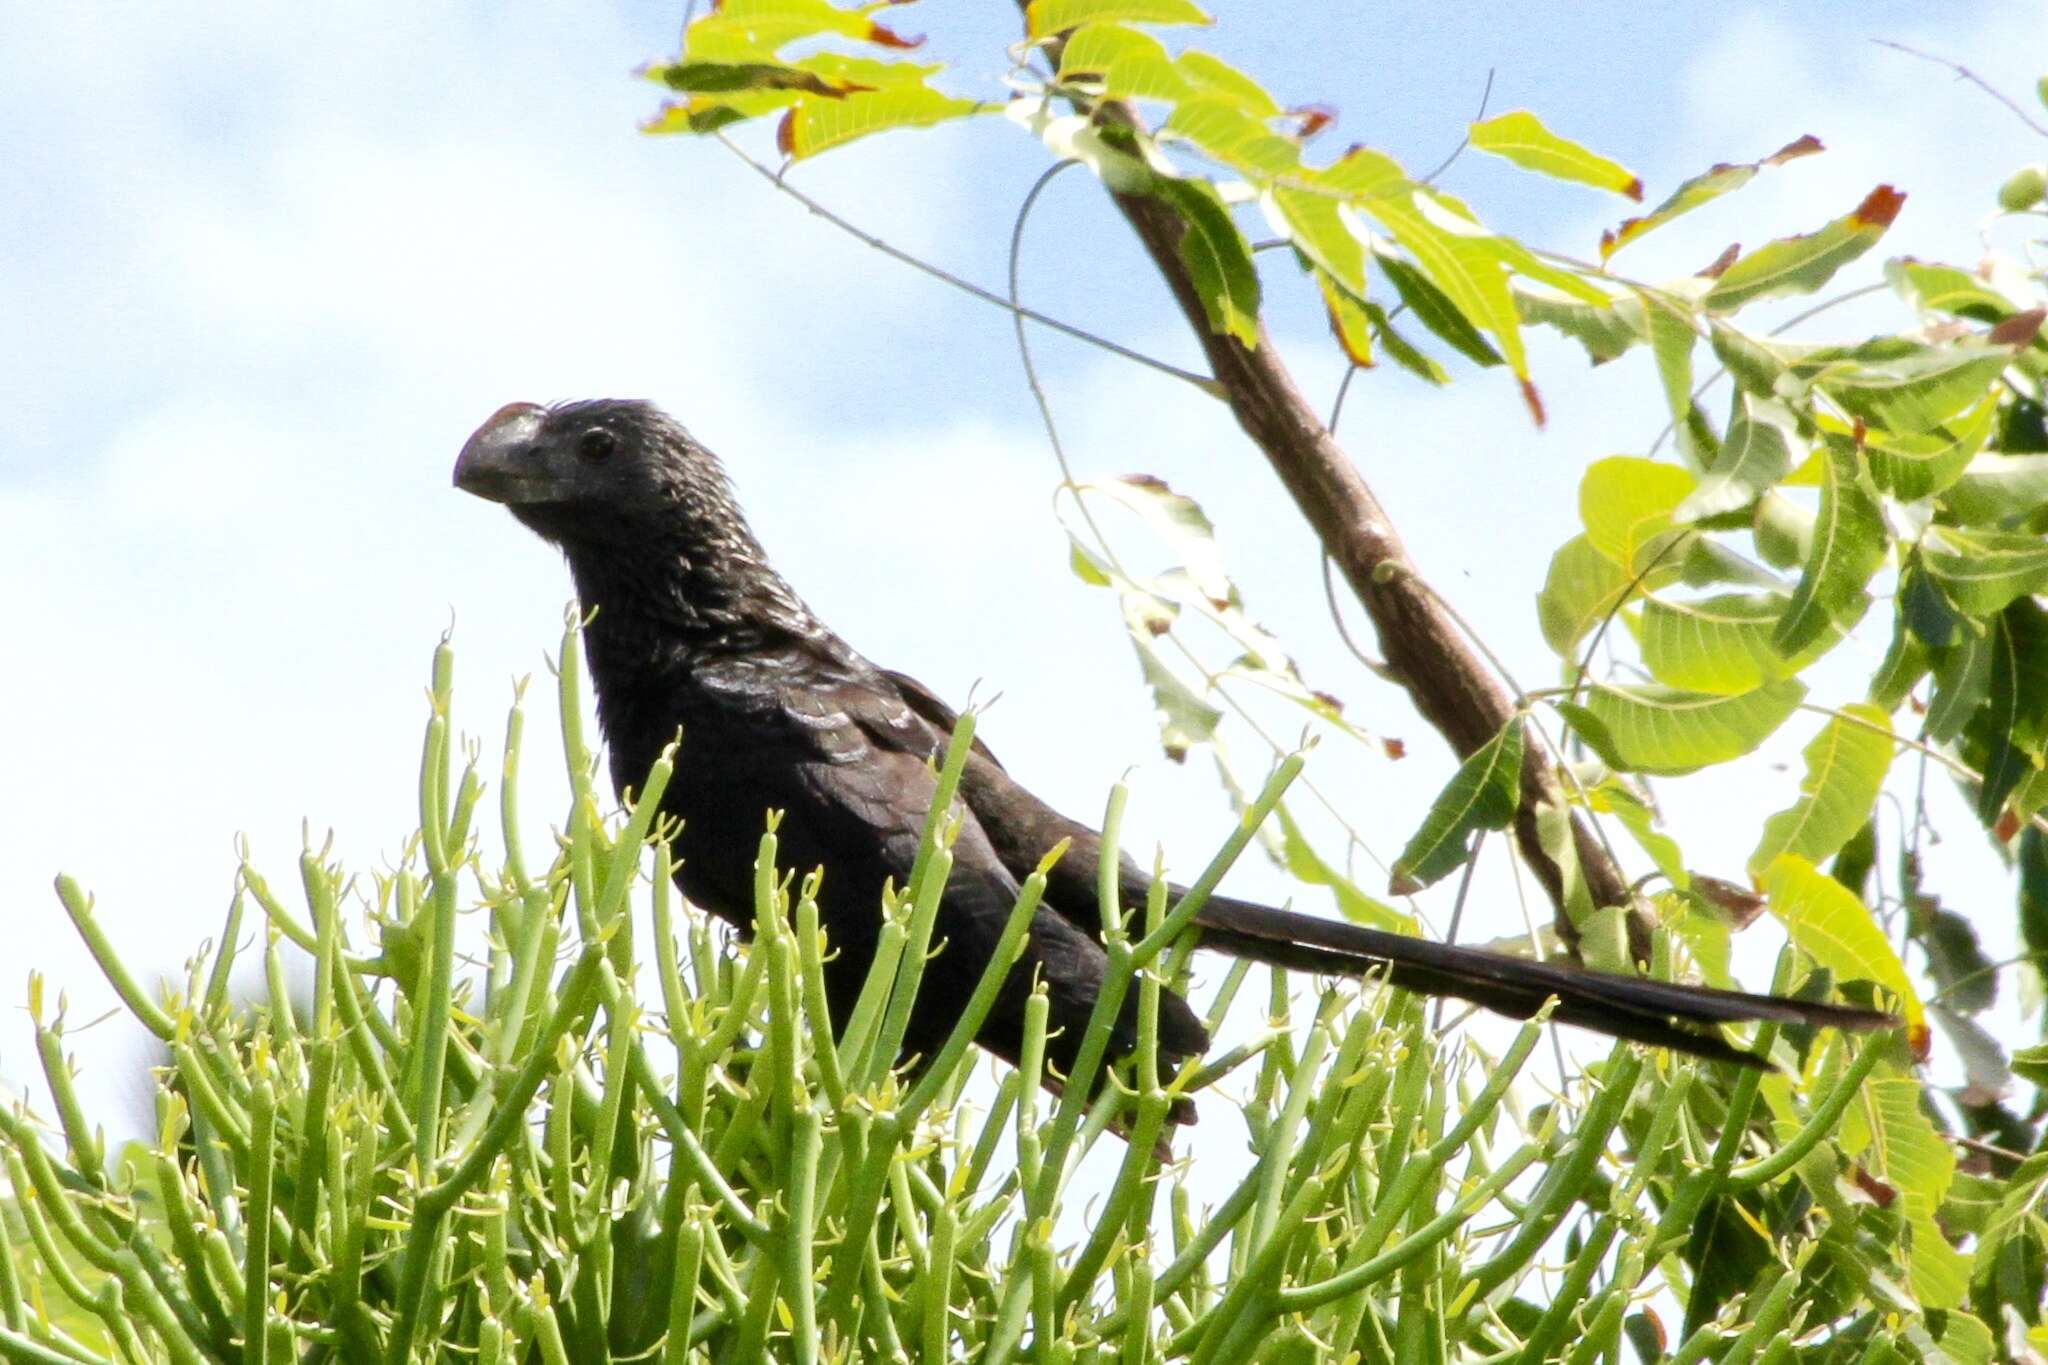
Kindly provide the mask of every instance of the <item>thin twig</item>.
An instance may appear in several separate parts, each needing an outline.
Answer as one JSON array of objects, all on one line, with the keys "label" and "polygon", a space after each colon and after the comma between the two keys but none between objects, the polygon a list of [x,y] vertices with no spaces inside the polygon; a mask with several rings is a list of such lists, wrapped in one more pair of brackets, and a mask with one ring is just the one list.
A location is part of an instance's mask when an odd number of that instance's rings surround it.
[{"label": "thin twig", "polygon": [[790,184],[783,175],[753,157],[721,131],[712,135],[741,161],[809,211],[869,247],[973,297],[1068,336],[1192,385],[1214,399],[1225,397],[1220,385],[1213,379],[1173,365],[1046,314],[1012,305],[1003,296],[908,253],[849,221]]},{"label": "thin twig", "polygon": [[1593,659],[1614,620],[1648,580],[1651,575],[1678,546],[1685,545],[1690,549],[1693,536],[1701,534],[1688,528],[1668,540],[1646,566],[1634,575],[1616,601],[1603,616],[1577,665],[1569,700],[1576,702],[1579,691],[1590,678]]},{"label": "thin twig", "polygon": [[[1019,357],[1029,389],[1039,410],[1051,448],[1066,485],[1071,489],[1078,486],[1057,430],[1049,400],[1039,379],[1024,326],[1025,312],[1019,303],[1021,248],[1023,232],[1031,210],[1039,196],[1058,175],[1078,162],[1068,159],[1056,163],[1041,174],[1024,197],[1014,220],[1009,247],[1007,277],[1009,293],[1007,299],[999,300],[1012,314]],[[1083,515],[1100,540],[1101,533],[1083,501],[1077,498]]]},{"label": "thin twig", "polygon": [[[1420,179],[1420,183],[1431,184],[1455,163],[1470,146],[1469,130],[1450,154],[1436,167]],[[1495,79],[1495,70],[1489,67],[1478,110],[1471,122],[1477,122],[1484,118]]]},{"label": "thin twig", "polygon": [[[1398,681],[1384,662],[1371,656],[1355,641],[1344,620],[1335,590],[1332,558],[1326,546],[1320,549],[1320,565],[1327,606],[1333,624],[1342,642],[1360,664],[1385,681]],[[1336,392],[1326,425],[1334,439],[1337,433],[1351,386],[1361,367],[1354,363],[1348,366]]]},{"label": "thin twig", "polygon": [[1948,1140],[1955,1145],[1973,1152],[2019,1163],[2027,1160],[2029,1154],[2016,1151],[1979,1139],[1957,1134],[1948,1135]]},{"label": "thin twig", "polygon": [[[1455,944],[1476,870],[1478,853],[1484,845],[1486,834],[1484,828],[1473,831],[1458,890],[1454,899],[1451,915],[1443,936],[1443,941],[1448,944]],[[1439,996],[1434,1003],[1432,1029],[1441,1032],[1445,999]]]},{"label": "thin twig", "polygon": [[1399,682],[1384,661],[1369,655],[1354,639],[1344,619],[1334,586],[1333,559],[1325,548],[1320,557],[1323,585],[1329,614],[1341,641],[1360,664],[1382,680],[1392,682]]},{"label": "thin twig", "polygon": [[1987,965],[1956,978],[1928,996],[1925,1003],[1930,1004],[1942,1003],[1946,997],[1965,986],[1987,977],[1996,977],[1998,973],[2011,966],[2048,961],[2048,951],[2037,950],[2022,953]]},{"label": "thin twig", "polygon": [[1952,60],[1931,54],[1893,40],[1876,38],[1871,40],[1876,44],[1949,69],[1960,79],[1975,85],[2001,103],[2037,135],[2048,137],[2048,128],[2037,122],[2014,100],[1966,67]]}]

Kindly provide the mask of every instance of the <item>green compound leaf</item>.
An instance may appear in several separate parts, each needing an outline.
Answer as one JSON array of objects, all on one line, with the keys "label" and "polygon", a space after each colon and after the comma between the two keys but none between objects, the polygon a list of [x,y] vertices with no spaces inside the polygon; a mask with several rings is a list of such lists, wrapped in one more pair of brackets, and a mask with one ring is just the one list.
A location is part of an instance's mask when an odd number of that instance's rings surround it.
[{"label": "green compound leaf", "polygon": [[1026,8],[1027,33],[1035,41],[1081,25],[1100,22],[1128,22],[1157,24],[1206,25],[1211,22],[1210,16],[1188,0],[1033,0]]},{"label": "green compound leaf", "polygon": [[1092,23],[1073,32],[1062,48],[1059,74],[1062,83],[1094,82],[1102,98],[1179,100],[1192,90],[1161,42],[1149,34],[1115,23]]},{"label": "green compound leaf", "polygon": [[1713,466],[1701,478],[1697,487],[1674,509],[1674,519],[1684,524],[1747,507],[1788,474],[1805,449],[1795,414],[1782,403],[1743,390],[1737,399],[1736,410]]},{"label": "green compound leaf", "polygon": [[[1990,673],[1984,712],[1971,726],[1985,743],[1977,805],[1979,820],[1987,826],[1995,825],[2014,789],[2037,776],[2048,740],[2048,614],[2031,599],[2020,599],[2007,606],[1992,623],[1989,635]],[[2019,811],[2026,813],[2028,806],[2023,796]]]},{"label": "green compound leaf", "polygon": [[1805,750],[1806,772],[1795,804],[1769,817],[1747,869],[1757,877],[1781,854],[1791,853],[1817,864],[1838,852],[1866,823],[1890,765],[1894,747],[1887,714],[1866,702],[1843,706],[1841,715],[1831,718]]},{"label": "green compound leaf", "polygon": [[1642,303],[1633,295],[1598,305],[1534,286],[1517,278],[1512,284],[1516,306],[1523,323],[1548,326],[1579,342],[1595,366],[1615,358],[1645,340],[1646,323]]},{"label": "green compound leaf", "polygon": [[1796,679],[1785,679],[1730,697],[1653,685],[1593,685],[1584,704],[1560,703],[1574,730],[1612,766],[1620,770],[1677,776],[1742,756],[1759,746],[1796,708],[1807,691]]},{"label": "green compound leaf", "polygon": [[1907,1224],[1906,1283],[1923,1309],[1954,1309],[1963,1302],[1969,1282],[1973,1258],[1951,1246],[1935,1218],[1955,1176],[1955,1151],[1926,1115],[1920,1082],[1910,1077],[1877,1075],[1866,1082],[1864,1102],[1850,1108],[1855,1121],[1844,1123],[1843,1148],[1859,1155],[1869,1172],[1896,1190],[1898,1207]]},{"label": "green compound leaf", "polygon": [[1271,128],[1265,116],[1254,111],[1233,96],[1203,93],[1176,102],[1164,125],[1163,132],[1182,138],[1215,160],[1262,181],[1300,170],[1300,146]]},{"label": "green compound leaf", "polygon": [[800,160],[868,135],[900,128],[930,126],[993,108],[971,100],[949,96],[925,86],[853,94],[841,99],[806,99],[788,112],[778,130],[778,146],[789,157]]},{"label": "green compound leaf", "polygon": [[1778,854],[1763,872],[1762,882],[1770,910],[1785,926],[1795,945],[1840,979],[1874,981],[1900,998],[1910,1027],[1925,1029],[1925,1012],[1899,958],[1869,910],[1853,892],[1797,854]]},{"label": "green compound leaf", "polygon": [[1923,262],[1911,257],[1899,257],[1885,262],[1884,277],[1903,301],[1920,311],[1942,313],[1994,324],[2020,311],[2018,304],[1969,272],[1953,266]]},{"label": "green compound leaf", "polygon": [[1940,503],[1949,515],[1967,526],[1989,525],[2033,511],[2048,501],[2048,455],[2005,455],[1985,452],[1970,461],[1957,480],[1940,495]]},{"label": "green compound leaf", "polygon": [[1374,322],[1369,307],[1322,268],[1312,268],[1332,333],[1349,361],[1363,369],[1375,366],[1373,343]]},{"label": "green compound leaf", "polygon": [[1233,337],[1249,349],[1257,347],[1259,323],[1260,285],[1249,246],[1223,202],[1207,182],[1183,179],[1160,179],[1153,191],[1180,210],[1186,226],[1180,250],[1212,331]]},{"label": "green compound leaf", "polygon": [[1887,541],[1881,510],[1858,481],[1857,453],[1852,442],[1831,438],[1826,443],[1821,500],[1799,582],[1774,633],[1773,646],[1788,656],[1798,654],[1834,627],[1850,625],[1867,603],[1863,590],[1884,559]]},{"label": "green compound leaf", "polygon": [[1378,264],[1410,311],[1433,333],[1472,362],[1482,367],[1499,366],[1503,358],[1451,299],[1417,268],[1391,253],[1376,256]]},{"label": "green compound leaf", "polygon": [[1695,487],[1695,476],[1676,465],[1630,456],[1614,456],[1594,462],[1582,478],[1579,494],[1580,515],[1588,541],[1601,553],[1630,574],[1643,573],[1652,563],[1676,557],[1662,554],[1674,534],[1673,514]]},{"label": "green compound leaf", "polygon": [[1996,395],[1986,395],[1977,405],[1929,431],[1893,436],[1871,431],[1866,434],[1865,452],[1873,481],[1879,489],[1903,501],[1913,501],[1943,491],[1957,481],[1989,438],[1997,410]]},{"label": "green compound leaf", "polygon": [[1917,347],[1903,355],[1827,365],[1816,381],[1819,387],[1846,412],[1880,431],[1897,435],[1937,432],[1953,419],[1981,420],[1988,434],[1992,386],[2014,358],[2015,347],[1973,342],[1936,347]]},{"label": "green compound leaf", "polygon": [[1797,674],[1843,639],[1843,629],[1835,624],[1790,658],[1778,652],[1771,640],[1785,604],[1783,595],[1731,593],[1700,599],[1673,599],[1652,595],[1646,599],[1637,633],[1644,665],[1659,682],[1678,688],[1725,695],[1740,693]]},{"label": "green compound leaf", "polygon": [[1512,820],[1518,806],[1524,747],[1523,722],[1517,715],[1490,741],[1466,758],[1432,806],[1421,825],[1391,868],[1390,894],[1409,895],[1440,879],[1465,861],[1472,831],[1504,829]]},{"label": "green compound leaf", "polygon": [[1968,530],[1952,527],[1932,527],[1922,539],[1919,558],[1949,601],[1969,614],[1987,616],[2000,611],[2016,599],[2048,587],[2048,541],[2039,536],[1987,530]]},{"label": "green compound leaf", "polygon": [[1503,157],[1515,165],[1553,178],[1609,190],[1640,202],[1642,195],[1641,179],[1619,164],[1548,130],[1532,112],[1513,111],[1471,125],[1469,133],[1472,148]]},{"label": "green compound leaf", "polygon": [[1819,141],[1809,135],[1801,138],[1758,162],[1734,164],[1721,163],[1682,183],[1676,191],[1647,215],[1626,220],[1615,229],[1603,232],[1600,247],[1601,260],[1604,264],[1615,252],[1637,238],[1695,209],[1745,185],[1763,168],[1784,163],[1823,150]]},{"label": "green compound leaf", "polygon": [[1450,383],[1450,375],[1439,362],[1412,344],[1391,322],[1383,308],[1378,303],[1366,302],[1364,309],[1375,336],[1386,353],[1400,367],[1416,377],[1434,386],[1441,387]]},{"label": "green compound leaf", "polygon": [[1366,286],[1364,245],[1343,219],[1340,202],[1329,196],[1277,185],[1265,196],[1269,218],[1313,265],[1332,278],[1357,300],[1363,300]]},{"label": "green compound leaf", "polygon": [[1708,311],[1726,313],[1762,298],[1786,294],[1811,293],[1825,286],[1838,270],[1867,251],[1881,237],[1902,207],[1905,196],[1889,186],[1879,186],[1868,194],[1854,211],[1810,234],[1776,240],[1739,259],[1720,275],[1701,303]]},{"label": "green compound leaf", "polygon": [[[1592,544],[1585,534],[1573,537],[1554,553],[1543,588],[1537,598],[1538,617],[1545,640],[1561,658],[1572,661],[1581,640],[1627,599],[1634,578]],[[1676,563],[1659,564],[1641,586],[1649,589],[1673,582],[1679,574]]]},{"label": "green compound leaf", "polygon": [[1498,253],[1489,247],[1484,230],[1437,205],[1433,216],[1422,209],[1424,191],[1417,190],[1407,195],[1388,193],[1366,198],[1361,206],[1380,223],[1467,321],[1492,335],[1508,365],[1517,378],[1528,378],[1527,358],[1514,297],[1509,287],[1509,274]]}]

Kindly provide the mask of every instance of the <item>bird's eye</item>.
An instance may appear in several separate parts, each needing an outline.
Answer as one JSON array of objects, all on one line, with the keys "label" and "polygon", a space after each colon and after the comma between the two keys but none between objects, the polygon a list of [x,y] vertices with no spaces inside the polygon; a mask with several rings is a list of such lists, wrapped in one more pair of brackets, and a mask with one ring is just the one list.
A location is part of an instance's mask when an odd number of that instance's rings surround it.
[{"label": "bird's eye", "polygon": [[577,453],[580,458],[591,463],[600,463],[612,455],[617,447],[619,439],[610,431],[601,427],[595,427],[582,434],[577,443]]}]

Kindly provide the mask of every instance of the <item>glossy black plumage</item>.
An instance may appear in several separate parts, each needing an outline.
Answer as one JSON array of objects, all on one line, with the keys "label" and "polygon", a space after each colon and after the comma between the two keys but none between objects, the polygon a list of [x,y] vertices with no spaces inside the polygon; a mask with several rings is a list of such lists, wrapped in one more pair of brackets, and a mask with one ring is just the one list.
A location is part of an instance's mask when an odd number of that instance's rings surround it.
[{"label": "glossy black plumage", "polygon": [[[680,818],[678,886],[693,902],[744,928],[752,921],[752,865],[767,809],[785,811],[779,839],[787,867],[827,869],[819,904],[834,955],[828,966],[829,1003],[840,1020],[856,998],[874,950],[884,881],[905,882],[934,789],[928,760],[945,746],[954,714],[915,680],[875,667],[817,620],[770,566],[739,511],[718,461],[652,404],[603,400],[546,407],[513,403],[492,416],[466,443],[454,471],[458,487],[498,502],[565,553],[583,606],[596,612],[584,635],[614,782],[622,792],[640,782],[664,746],[682,736],[663,811]],[[990,959],[1023,877],[1060,838],[1074,843],[1052,874],[1028,942],[977,1042],[1015,1062],[1025,997],[1035,974],[1050,991],[1049,1062],[1066,1071],[1107,970],[1095,900],[1100,838],[1019,787],[985,749],[976,749],[961,786],[965,818],[934,936],[946,946],[925,977],[905,1048],[926,1055],[943,1039]],[[1203,947],[1286,967],[1354,975],[1383,970],[1396,985],[1525,1017],[1556,995],[1560,1021],[1712,1057],[1749,1062],[1704,1025],[1757,1020],[1866,1029],[1895,1022],[1873,1011],[1663,983],[1440,944],[1216,896],[1199,913]],[[1207,1033],[1183,999],[1163,996],[1160,1041],[1167,1065],[1206,1049]],[[1143,905],[1149,879],[1126,858],[1119,879],[1126,904]],[[1133,992],[1116,1042],[1129,1051]]]}]

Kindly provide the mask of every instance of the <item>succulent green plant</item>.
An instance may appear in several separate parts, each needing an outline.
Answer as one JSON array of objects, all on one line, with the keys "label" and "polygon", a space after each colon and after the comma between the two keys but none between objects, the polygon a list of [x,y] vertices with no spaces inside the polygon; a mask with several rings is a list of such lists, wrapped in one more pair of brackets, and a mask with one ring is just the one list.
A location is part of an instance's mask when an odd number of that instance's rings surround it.
[{"label": "succulent green plant", "polygon": [[[1851,1359],[1880,1341],[1947,1341],[1975,1318],[1922,1316],[1876,1296],[1914,1236],[1902,1215],[1844,1201],[1838,1125],[1888,1059],[1885,1042],[1760,1039],[1799,1075],[1735,1074],[1622,1044],[1584,1080],[1528,1109],[1524,1071],[1546,1025],[1532,1020],[1496,1058],[1459,1034],[1438,1037],[1404,993],[1329,989],[1311,998],[1274,972],[1263,1023],[1226,1052],[1175,1077],[1148,1066],[1095,1085],[1118,1000],[1105,1000],[1064,1092],[1052,1097],[1006,1069],[984,1087],[970,1040],[997,978],[992,972],[943,1050],[912,1071],[896,1050],[950,860],[950,793],[973,734],[971,714],[954,736],[915,875],[884,907],[882,946],[859,1006],[836,1037],[826,1014],[812,870],[779,868],[775,829],[763,830],[752,941],[721,945],[705,918],[678,909],[656,809],[668,767],[657,763],[633,809],[608,822],[593,787],[572,624],[557,669],[572,808],[546,872],[531,872],[518,835],[522,707],[511,711],[499,794],[504,857],[487,863],[476,825],[486,789],[473,758],[457,771],[449,643],[437,649],[419,788],[420,831],[396,869],[353,883],[317,849],[300,858],[301,907],[245,864],[227,925],[177,985],[152,992],[125,969],[80,887],[60,877],[63,902],[130,1013],[163,1044],[156,1139],[109,1156],[75,1095],[61,1009],[30,1001],[53,1112],[0,1112],[0,1141],[13,1191],[0,1270],[0,1359],[20,1361],[1182,1360],[1590,1359],[1659,1339],[1659,1305],[1687,1311],[1685,1358],[1824,1339],[1800,1358]],[[1218,1122],[1234,1107],[1215,1080],[1232,1073],[1254,1158],[1234,1183],[1154,1151],[1173,1097],[1195,1089]],[[1156,899],[1104,933],[1140,989],[1140,1030],[1157,1028],[1157,993],[1185,977],[1184,916]],[[1300,765],[1282,764],[1194,890],[1212,888]],[[241,1002],[227,988],[247,916],[260,919],[265,992]],[[1251,975],[1238,965],[1207,1005],[1218,1022]],[[311,957],[310,1000],[292,996],[285,953]],[[373,952],[345,906],[353,888],[380,936]],[[1028,881],[1010,925],[1013,944],[1043,884]],[[1035,1003],[1026,1063],[1043,1045],[1043,996]]]}]

